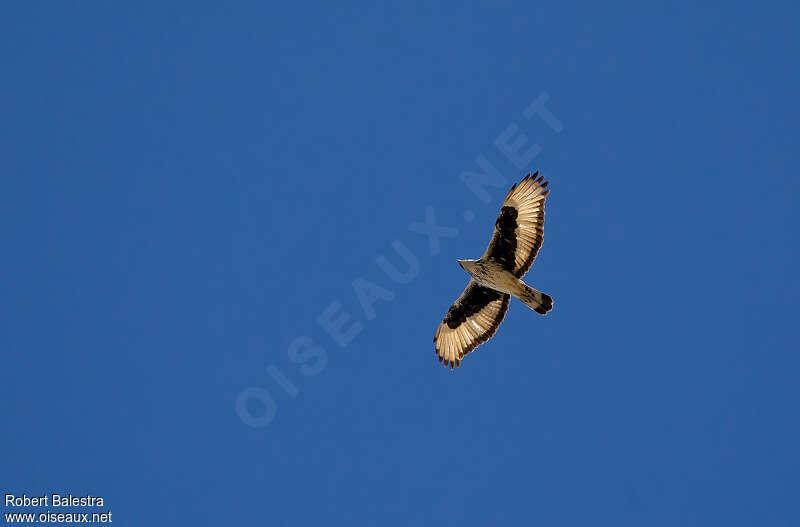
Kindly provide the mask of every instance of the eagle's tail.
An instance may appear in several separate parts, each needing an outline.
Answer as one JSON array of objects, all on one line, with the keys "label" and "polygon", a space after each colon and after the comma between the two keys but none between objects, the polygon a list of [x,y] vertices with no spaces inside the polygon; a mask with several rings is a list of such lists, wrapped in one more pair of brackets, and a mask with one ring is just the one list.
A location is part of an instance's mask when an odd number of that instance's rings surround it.
[{"label": "eagle's tail", "polygon": [[548,295],[530,287],[525,284],[522,284],[522,291],[518,298],[529,307],[541,315],[547,314],[553,307],[553,299]]}]

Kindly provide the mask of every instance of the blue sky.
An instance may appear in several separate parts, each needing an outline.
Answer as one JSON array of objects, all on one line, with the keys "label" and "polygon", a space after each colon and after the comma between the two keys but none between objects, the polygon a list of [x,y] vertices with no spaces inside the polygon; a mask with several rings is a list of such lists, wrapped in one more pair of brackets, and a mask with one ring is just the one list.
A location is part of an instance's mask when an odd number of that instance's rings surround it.
[{"label": "blue sky", "polygon": [[[797,228],[798,8],[787,2],[757,8],[742,2],[711,6],[526,2],[384,7],[362,4],[18,3],[0,7],[0,121],[2,272],[0,491],[18,494],[64,493],[102,495],[117,521],[129,525],[518,525],[780,526],[800,523],[800,463]],[[507,186],[538,168],[551,180],[544,245],[526,280],[555,298],[555,310],[542,318],[514,300],[498,333],[451,374],[437,363],[432,348],[433,331],[468,280],[455,259],[481,256]],[[489,163],[504,187],[485,186],[486,203],[462,179]],[[510,159],[495,143],[524,136],[528,159]],[[429,209],[446,232],[432,240],[409,225],[424,222]],[[524,110],[539,99],[560,125]],[[318,320],[343,316],[341,336]],[[355,290],[376,295],[364,308]],[[400,273],[389,277],[380,256]]]}]

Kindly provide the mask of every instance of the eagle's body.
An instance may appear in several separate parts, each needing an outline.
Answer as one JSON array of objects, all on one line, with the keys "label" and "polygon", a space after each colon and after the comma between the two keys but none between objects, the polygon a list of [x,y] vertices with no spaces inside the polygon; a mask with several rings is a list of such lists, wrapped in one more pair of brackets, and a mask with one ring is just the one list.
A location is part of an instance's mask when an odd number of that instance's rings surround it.
[{"label": "eagle's body", "polygon": [[462,268],[472,275],[474,281],[479,285],[493,289],[501,292],[518,296],[521,294],[521,286],[524,285],[521,280],[517,278],[510,272],[504,269],[501,264],[493,261],[480,259],[481,260],[460,260],[458,261]]},{"label": "eagle's body", "polygon": [[435,349],[440,361],[452,369],[458,366],[465,355],[492,337],[505,316],[512,295],[543,316],[553,308],[552,298],[526,285],[521,279],[533,262],[542,243],[545,199],[550,190],[545,190],[547,184],[537,172],[532,176],[528,175],[519,184],[512,187],[505,199],[496,223],[490,244],[483,256],[477,260],[458,260],[460,264],[472,277],[466,289],[450,308],[434,337]]}]

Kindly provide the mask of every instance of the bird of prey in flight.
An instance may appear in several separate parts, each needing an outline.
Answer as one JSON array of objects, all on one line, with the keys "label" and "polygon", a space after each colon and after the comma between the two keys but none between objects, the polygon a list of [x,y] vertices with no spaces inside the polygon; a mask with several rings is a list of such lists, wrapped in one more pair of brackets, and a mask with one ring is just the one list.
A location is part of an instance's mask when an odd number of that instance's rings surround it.
[{"label": "bird of prey in flight", "polygon": [[549,190],[545,190],[548,184],[537,172],[528,176],[510,189],[502,205],[488,248],[479,260],[457,260],[461,267],[471,275],[471,279],[463,293],[451,306],[434,336],[435,350],[440,362],[452,369],[459,366],[465,355],[491,338],[504,318],[512,295],[542,316],[553,308],[553,301],[551,297],[526,285],[521,279],[531,266],[542,244],[545,203]]}]

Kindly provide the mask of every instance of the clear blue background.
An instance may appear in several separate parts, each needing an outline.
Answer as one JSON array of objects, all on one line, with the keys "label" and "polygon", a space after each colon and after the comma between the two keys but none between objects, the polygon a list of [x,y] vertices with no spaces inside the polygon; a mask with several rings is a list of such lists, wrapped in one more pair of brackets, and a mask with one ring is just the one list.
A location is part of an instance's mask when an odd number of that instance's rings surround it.
[{"label": "clear blue background", "polygon": [[[0,10],[0,125],[2,277],[0,492],[99,494],[123,525],[522,525],[775,526],[800,524],[798,246],[798,8],[787,2],[761,8],[722,2],[715,6],[519,2],[384,8],[365,4],[156,4],[15,2]],[[552,180],[543,248],[527,280],[556,299],[553,313],[541,318],[514,300],[499,333],[451,374],[436,363],[431,342],[435,328],[468,279],[455,259],[481,256],[505,190],[490,188],[491,203],[482,203],[458,178],[483,154],[510,183],[539,168]],[[275,418],[266,428],[247,427],[236,413],[236,398],[248,386],[266,390],[275,399]],[[494,139],[512,122],[543,150],[527,168],[518,169],[494,147]],[[334,300],[364,328],[349,346],[339,347],[314,320]],[[374,262],[380,254],[401,265],[390,244],[397,238],[419,258],[419,274],[408,284],[392,283]],[[305,334],[326,351],[327,366],[309,377],[286,354],[292,340]],[[460,229],[432,256],[425,236],[407,230],[432,205],[439,224]],[[350,284],[359,277],[392,291],[394,300],[375,302],[375,320],[367,320]],[[564,129],[557,134],[538,118],[525,120],[521,110],[543,91]],[[298,389],[293,398],[266,372],[272,364]],[[257,416],[265,407],[250,400],[246,410]]]}]

